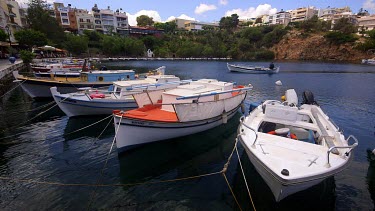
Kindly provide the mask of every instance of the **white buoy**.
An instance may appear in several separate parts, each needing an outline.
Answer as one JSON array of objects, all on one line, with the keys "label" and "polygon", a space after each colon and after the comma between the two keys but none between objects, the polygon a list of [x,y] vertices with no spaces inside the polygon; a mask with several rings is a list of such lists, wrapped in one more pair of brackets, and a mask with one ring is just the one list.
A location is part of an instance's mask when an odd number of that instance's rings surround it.
[{"label": "white buoy", "polygon": [[282,82],[279,80],[275,82],[276,85],[281,86],[282,86]]}]

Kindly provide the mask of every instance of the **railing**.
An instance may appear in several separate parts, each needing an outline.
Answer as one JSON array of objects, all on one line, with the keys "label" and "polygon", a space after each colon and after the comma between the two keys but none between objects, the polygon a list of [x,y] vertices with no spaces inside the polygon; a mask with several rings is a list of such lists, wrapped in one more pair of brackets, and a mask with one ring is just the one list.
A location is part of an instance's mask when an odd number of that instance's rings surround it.
[{"label": "railing", "polygon": [[344,153],[343,157],[345,156],[349,156],[349,155],[353,149],[357,146],[358,146],[358,142],[357,138],[356,138],[352,135],[350,135],[346,140],[348,144],[348,142],[351,137],[353,139],[355,143],[349,146],[334,146],[329,148],[327,152],[327,162],[326,167],[329,168],[331,167],[330,162],[329,156],[331,152],[335,149],[342,149],[346,148],[350,150],[349,151]]},{"label": "railing", "polygon": [[177,97],[176,99],[179,100],[189,99],[193,98],[197,98],[206,96],[210,96],[215,95],[222,94],[235,92],[246,91],[252,90],[252,87],[248,87],[246,88],[234,89],[226,91],[211,92],[209,93],[202,94],[198,94],[186,96]]},{"label": "railing", "polygon": [[242,116],[240,119],[240,124],[241,124],[245,127],[253,131],[255,135],[255,139],[252,145],[253,148],[255,148],[255,145],[258,138],[257,132],[252,128],[244,123],[245,116]]}]

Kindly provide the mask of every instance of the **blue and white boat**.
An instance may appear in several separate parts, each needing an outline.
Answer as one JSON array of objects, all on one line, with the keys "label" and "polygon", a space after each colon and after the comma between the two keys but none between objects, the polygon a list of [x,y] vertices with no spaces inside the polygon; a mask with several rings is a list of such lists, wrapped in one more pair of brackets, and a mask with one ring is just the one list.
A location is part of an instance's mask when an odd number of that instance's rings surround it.
[{"label": "blue and white boat", "polygon": [[[50,89],[52,87],[57,87],[57,91],[62,94],[76,92],[80,88],[89,87],[94,88],[109,87],[115,81],[123,81],[134,80],[138,78],[143,76],[143,75],[136,77],[135,70],[110,70],[100,71],[97,70],[93,71],[81,71],[79,77],[77,77],[68,72],[64,74],[53,75],[49,78],[40,78],[33,76],[27,77],[29,76],[20,75],[18,71],[14,71],[12,75],[16,78],[15,82],[18,82],[25,92],[27,92],[30,97],[35,98],[39,98],[52,97]],[[165,66],[162,66],[146,74],[144,77],[146,77],[149,75],[162,75],[165,70]]]}]

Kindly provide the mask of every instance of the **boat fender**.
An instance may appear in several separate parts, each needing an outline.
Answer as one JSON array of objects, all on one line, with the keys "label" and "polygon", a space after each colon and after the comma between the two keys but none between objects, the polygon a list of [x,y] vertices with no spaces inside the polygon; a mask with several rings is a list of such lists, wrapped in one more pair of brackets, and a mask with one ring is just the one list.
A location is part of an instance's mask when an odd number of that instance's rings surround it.
[{"label": "boat fender", "polygon": [[228,116],[227,115],[225,112],[225,110],[222,115],[223,123],[224,124],[226,124],[228,120]]},{"label": "boat fender", "polygon": [[244,115],[245,113],[245,107],[244,103],[241,103],[241,111]]}]

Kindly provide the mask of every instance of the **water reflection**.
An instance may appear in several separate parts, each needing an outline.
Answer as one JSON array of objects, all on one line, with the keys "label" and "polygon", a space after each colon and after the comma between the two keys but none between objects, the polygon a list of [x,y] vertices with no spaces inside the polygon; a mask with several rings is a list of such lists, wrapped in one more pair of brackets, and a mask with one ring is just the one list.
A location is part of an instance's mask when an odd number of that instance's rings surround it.
[{"label": "water reflection", "polygon": [[126,151],[118,156],[120,167],[120,175],[122,183],[128,183],[146,181],[160,176],[172,170],[176,170],[174,177],[179,178],[201,174],[205,173],[209,173],[210,167],[204,167],[221,160],[224,161],[232,150],[240,115],[238,112],[234,117],[229,120],[227,124],[222,125],[205,132],[160,142],[146,144],[132,150]]},{"label": "water reflection", "polygon": [[375,208],[375,153],[374,155],[375,150],[373,151],[369,149],[367,149],[367,159],[369,163],[369,165],[366,179],[367,181],[368,189]]}]

